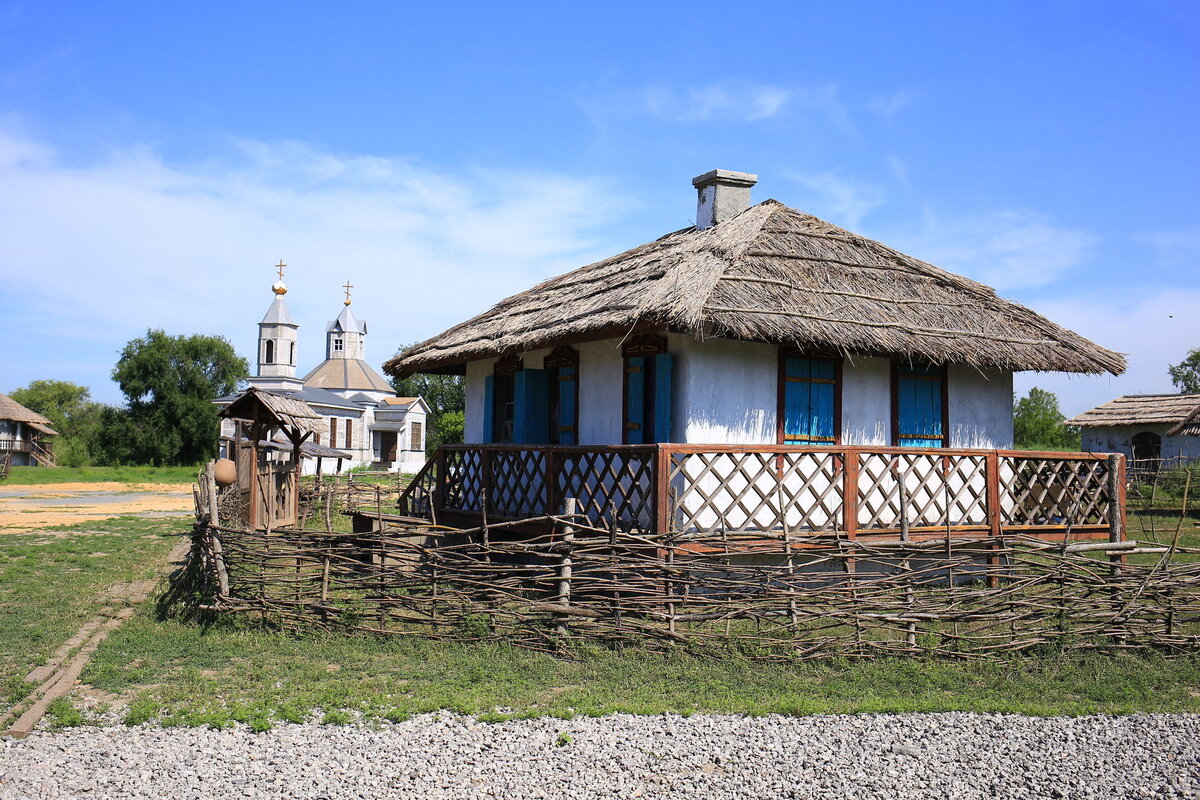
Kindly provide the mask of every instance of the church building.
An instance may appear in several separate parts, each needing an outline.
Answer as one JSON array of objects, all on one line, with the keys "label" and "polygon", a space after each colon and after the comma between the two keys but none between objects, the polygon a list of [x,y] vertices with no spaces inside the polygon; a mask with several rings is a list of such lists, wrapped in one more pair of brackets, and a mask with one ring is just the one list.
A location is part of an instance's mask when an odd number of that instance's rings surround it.
[{"label": "church building", "polygon": [[[278,265],[280,279],[272,287],[275,297],[259,325],[256,375],[248,380],[253,387],[303,401],[322,418],[316,444],[345,454],[344,467],[370,465],[377,469],[402,472],[416,472],[425,462],[426,417],[429,409],[422,397],[398,397],[390,383],[364,360],[368,325],[353,314],[349,283],[345,285],[346,295],[340,314],[325,327],[325,360],[301,378],[297,377],[296,357],[299,325],[291,315],[284,297],[288,290],[282,279],[284,265]],[[234,438],[233,422],[227,419],[222,421],[222,441]],[[314,459],[305,459],[304,472],[309,475],[317,470]],[[217,405],[229,405],[237,395],[217,399]]]}]

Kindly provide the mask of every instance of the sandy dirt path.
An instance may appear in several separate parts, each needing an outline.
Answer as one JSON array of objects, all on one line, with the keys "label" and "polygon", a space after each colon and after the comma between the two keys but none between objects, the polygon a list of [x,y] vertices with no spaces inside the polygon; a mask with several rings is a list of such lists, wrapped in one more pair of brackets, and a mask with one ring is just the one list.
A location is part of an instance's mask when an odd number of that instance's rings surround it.
[{"label": "sandy dirt path", "polygon": [[0,535],[25,533],[49,527],[88,523],[125,515],[163,516],[189,513],[193,510],[192,488],[186,484],[129,484],[113,482],[28,485],[0,483]]}]

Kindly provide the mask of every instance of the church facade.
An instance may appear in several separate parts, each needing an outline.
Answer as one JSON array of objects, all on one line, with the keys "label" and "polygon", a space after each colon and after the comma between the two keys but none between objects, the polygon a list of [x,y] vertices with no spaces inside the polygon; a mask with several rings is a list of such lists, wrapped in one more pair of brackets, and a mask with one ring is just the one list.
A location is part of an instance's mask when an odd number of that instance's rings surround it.
[{"label": "church facade", "polygon": [[[271,287],[275,297],[259,325],[256,375],[248,380],[252,387],[301,400],[322,417],[315,443],[345,455],[339,462],[344,469],[364,465],[395,472],[417,472],[425,463],[425,441],[428,407],[421,397],[398,397],[390,383],[364,360],[368,325],[353,314],[349,289],[338,317],[325,327],[325,359],[303,377],[297,377],[296,353],[299,327],[288,309],[280,264],[280,280]],[[234,422],[225,418],[221,433],[223,445],[234,437]],[[317,472],[315,459],[305,459],[304,474]],[[235,400],[236,394],[216,400],[221,407]]]}]

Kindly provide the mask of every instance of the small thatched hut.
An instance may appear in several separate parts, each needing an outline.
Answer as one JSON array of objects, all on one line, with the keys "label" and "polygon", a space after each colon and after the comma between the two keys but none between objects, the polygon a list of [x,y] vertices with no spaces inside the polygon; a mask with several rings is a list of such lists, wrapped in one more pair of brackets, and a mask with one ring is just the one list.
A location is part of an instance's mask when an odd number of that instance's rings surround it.
[{"label": "small thatched hut", "polygon": [[57,435],[56,431],[49,427],[50,421],[45,417],[25,407],[7,395],[0,393],[0,461],[5,461],[14,466],[54,466],[52,443],[47,437]]},{"label": "small thatched hut", "polygon": [[1124,358],[995,293],[992,289],[771,200],[750,206],[753,175],[717,170],[694,179],[700,197],[696,225],[537,285],[389,360],[383,369],[394,376],[433,371],[466,375],[466,441],[599,445],[662,442],[725,444],[824,444],[1009,447],[1012,440],[1012,373],[1023,370],[1121,374]]},{"label": "small thatched hut", "polygon": [[1067,424],[1081,427],[1082,449],[1086,452],[1120,452],[1133,461],[1136,467],[1165,458],[1200,459],[1200,398],[1200,394],[1124,395],[1067,420]]}]

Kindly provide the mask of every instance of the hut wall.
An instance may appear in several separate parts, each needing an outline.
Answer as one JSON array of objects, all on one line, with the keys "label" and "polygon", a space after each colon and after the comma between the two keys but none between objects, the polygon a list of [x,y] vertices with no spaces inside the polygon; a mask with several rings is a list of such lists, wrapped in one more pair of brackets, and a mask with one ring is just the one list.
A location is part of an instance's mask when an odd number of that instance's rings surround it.
[{"label": "hut wall", "polygon": [[891,371],[889,359],[877,357],[856,357],[844,359],[842,375],[842,442],[847,445],[868,446],[887,446],[891,444]]},{"label": "hut wall", "polygon": [[1161,437],[1161,449],[1160,454],[1162,458],[1176,458],[1181,457],[1191,459],[1200,458],[1200,436],[1167,436],[1167,432],[1174,424],[1155,424],[1085,427],[1081,429],[1082,448],[1084,452],[1122,453],[1129,459],[1133,458],[1131,437],[1139,433],[1146,432],[1155,433]]},{"label": "hut wall", "polygon": [[1009,449],[1013,443],[1013,381],[1011,372],[996,370],[981,370],[964,365],[950,365],[947,379],[950,428],[950,446],[958,448]]},{"label": "hut wall", "polygon": [[778,362],[778,348],[772,345],[721,339],[699,341],[683,335],[670,335],[668,349],[674,356],[673,439],[682,443],[774,444],[776,437]]}]

